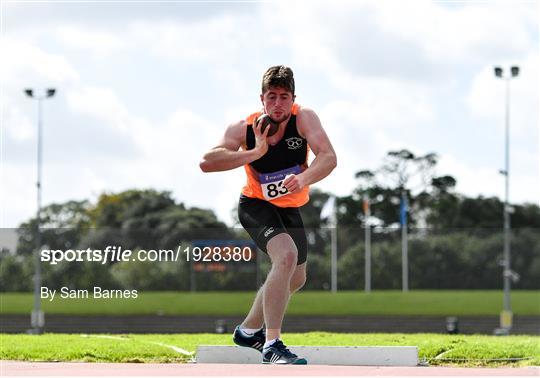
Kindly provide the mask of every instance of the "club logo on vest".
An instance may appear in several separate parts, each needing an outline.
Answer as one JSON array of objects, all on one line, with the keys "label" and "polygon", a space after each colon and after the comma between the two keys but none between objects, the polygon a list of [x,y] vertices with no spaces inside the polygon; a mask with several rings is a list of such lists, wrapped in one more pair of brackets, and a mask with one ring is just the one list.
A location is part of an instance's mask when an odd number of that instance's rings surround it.
[{"label": "club logo on vest", "polygon": [[266,232],[265,230],[264,237],[268,237],[270,234],[274,232],[274,228],[273,227],[269,227],[267,230]]},{"label": "club logo on vest", "polygon": [[294,150],[298,149],[302,147],[303,141],[301,138],[297,137],[293,137],[286,139],[286,140],[288,147],[288,149]]}]

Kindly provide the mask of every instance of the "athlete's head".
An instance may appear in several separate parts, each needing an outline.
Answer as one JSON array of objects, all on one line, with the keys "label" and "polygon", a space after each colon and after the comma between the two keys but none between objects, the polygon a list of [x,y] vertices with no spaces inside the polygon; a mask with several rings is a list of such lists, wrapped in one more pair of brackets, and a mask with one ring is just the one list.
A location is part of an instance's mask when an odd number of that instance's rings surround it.
[{"label": "athlete's head", "polygon": [[260,96],[265,111],[275,122],[282,122],[289,117],[295,97],[295,84],[292,70],[288,67],[280,65],[271,67],[264,73],[262,81],[262,93]]}]

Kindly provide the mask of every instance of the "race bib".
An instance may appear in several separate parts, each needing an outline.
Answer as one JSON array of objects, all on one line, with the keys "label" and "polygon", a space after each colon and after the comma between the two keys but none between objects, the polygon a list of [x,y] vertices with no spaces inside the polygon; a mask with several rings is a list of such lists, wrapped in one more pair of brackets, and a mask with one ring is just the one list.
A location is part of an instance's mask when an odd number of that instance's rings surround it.
[{"label": "race bib", "polygon": [[272,200],[283,196],[289,194],[289,192],[285,186],[283,186],[283,182],[286,176],[290,174],[298,174],[302,172],[300,166],[296,165],[296,166],[275,172],[259,174],[259,179],[261,186],[262,191],[264,198],[268,200]]}]

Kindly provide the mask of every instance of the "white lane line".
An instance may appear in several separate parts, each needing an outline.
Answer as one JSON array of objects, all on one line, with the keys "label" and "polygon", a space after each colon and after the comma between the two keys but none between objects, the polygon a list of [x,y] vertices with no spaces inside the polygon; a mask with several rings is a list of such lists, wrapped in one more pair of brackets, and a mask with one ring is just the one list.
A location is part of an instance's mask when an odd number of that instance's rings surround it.
[{"label": "white lane line", "polygon": [[196,353],[194,352],[190,352],[177,346],[165,344],[160,342],[137,340],[126,337],[122,337],[105,335],[95,335],[81,334],[80,337],[91,338],[101,338],[117,340],[128,341],[135,341],[148,344],[152,344],[168,348],[176,352],[190,357]]}]

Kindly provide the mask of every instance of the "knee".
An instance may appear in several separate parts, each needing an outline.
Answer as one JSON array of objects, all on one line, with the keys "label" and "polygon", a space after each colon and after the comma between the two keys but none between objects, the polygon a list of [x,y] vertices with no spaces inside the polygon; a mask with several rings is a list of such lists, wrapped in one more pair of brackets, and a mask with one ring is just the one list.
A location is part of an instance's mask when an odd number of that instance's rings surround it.
[{"label": "knee", "polygon": [[290,283],[290,288],[291,294],[301,289],[305,284],[306,280],[306,275],[304,271],[303,274],[298,274],[293,276]]},{"label": "knee", "polygon": [[296,267],[298,259],[298,251],[294,242],[289,235],[284,232],[273,237],[267,244],[267,250],[272,262],[272,269],[276,269],[281,271],[285,271],[291,274]]},{"label": "knee", "polygon": [[297,260],[297,252],[295,248],[289,248],[282,250],[279,257],[273,264],[276,268],[292,272],[296,268]]}]

